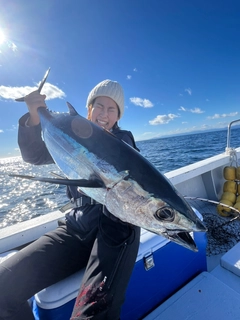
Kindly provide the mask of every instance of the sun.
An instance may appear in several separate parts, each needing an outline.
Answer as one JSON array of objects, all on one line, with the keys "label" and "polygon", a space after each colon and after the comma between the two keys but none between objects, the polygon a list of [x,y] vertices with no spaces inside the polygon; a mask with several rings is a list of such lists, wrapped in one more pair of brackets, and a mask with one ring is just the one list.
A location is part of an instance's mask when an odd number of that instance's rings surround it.
[{"label": "sun", "polygon": [[5,36],[2,30],[0,30],[0,46],[5,40]]}]

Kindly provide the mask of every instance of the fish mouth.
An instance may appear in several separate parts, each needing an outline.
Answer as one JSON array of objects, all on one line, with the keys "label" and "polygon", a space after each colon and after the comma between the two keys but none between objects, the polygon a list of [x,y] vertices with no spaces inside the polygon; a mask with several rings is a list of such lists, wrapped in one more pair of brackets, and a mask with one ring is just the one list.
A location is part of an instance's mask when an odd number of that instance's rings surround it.
[{"label": "fish mouth", "polygon": [[187,232],[179,231],[175,230],[175,231],[172,230],[165,233],[164,236],[170,240],[182,246],[195,252],[198,252],[198,249],[191,235]]}]

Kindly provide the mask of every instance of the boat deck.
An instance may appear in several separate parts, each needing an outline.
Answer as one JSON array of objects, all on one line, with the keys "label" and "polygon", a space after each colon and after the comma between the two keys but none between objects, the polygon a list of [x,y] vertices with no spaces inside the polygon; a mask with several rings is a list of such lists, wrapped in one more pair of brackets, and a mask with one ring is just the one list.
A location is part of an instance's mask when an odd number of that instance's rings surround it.
[{"label": "boat deck", "polygon": [[229,284],[229,279],[239,286],[239,277],[226,270],[225,278],[228,282],[222,281],[223,275],[216,272],[214,273],[203,272],[155,310],[143,320],[174,320],[172,319],[189,320],[215,319],[222,320],[237,320],[240,316],[240,307],[239,303],[240,295],[239,290],[234,290]]},{"label": "boat deck", "polygon": [[207,239],[208,237],[207,252],[207,258],[208,272],[203,272],[191,281],[147,316],[143,320],[156,320],[160,319],[169,320],[175,319],[186,320],[191,320],[214,319],[223,320],[227,319],[231,320],[240,319],[240,241],[240,220],[220,217],[217,213],[215,204],[210,203],[206,201],[194,200],[189,200],[190,204],[198,210],[203,215],[203,220],[208,228]]}]

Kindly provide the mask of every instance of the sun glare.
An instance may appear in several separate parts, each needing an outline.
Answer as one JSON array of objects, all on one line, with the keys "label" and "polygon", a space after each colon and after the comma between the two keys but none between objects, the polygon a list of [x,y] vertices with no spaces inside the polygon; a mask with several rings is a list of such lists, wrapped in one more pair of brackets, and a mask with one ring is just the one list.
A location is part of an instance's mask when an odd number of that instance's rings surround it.
[{"label": "sun glare", "polygon": [[5,37],[4,33],[0,30],[0,45],[5,41]]}]

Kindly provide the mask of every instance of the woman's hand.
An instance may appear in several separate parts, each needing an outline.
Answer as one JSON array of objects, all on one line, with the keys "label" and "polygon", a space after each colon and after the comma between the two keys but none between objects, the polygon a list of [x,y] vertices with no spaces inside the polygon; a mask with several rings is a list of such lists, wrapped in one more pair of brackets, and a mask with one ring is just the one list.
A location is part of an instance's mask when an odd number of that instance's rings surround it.
[{"label": "woman's hand", "polygon": [[30,126],[34,126],[39,124],[40,123],[40,119],[37,110],[40,107],[47,107],[46,102],[45,104],[46,95],[41,95],[37,89],[36,91],[34,91],[28,95],[24,97],[24,101],[26,102],[29,112],[30,116],[27,122],[27,125]]}]

